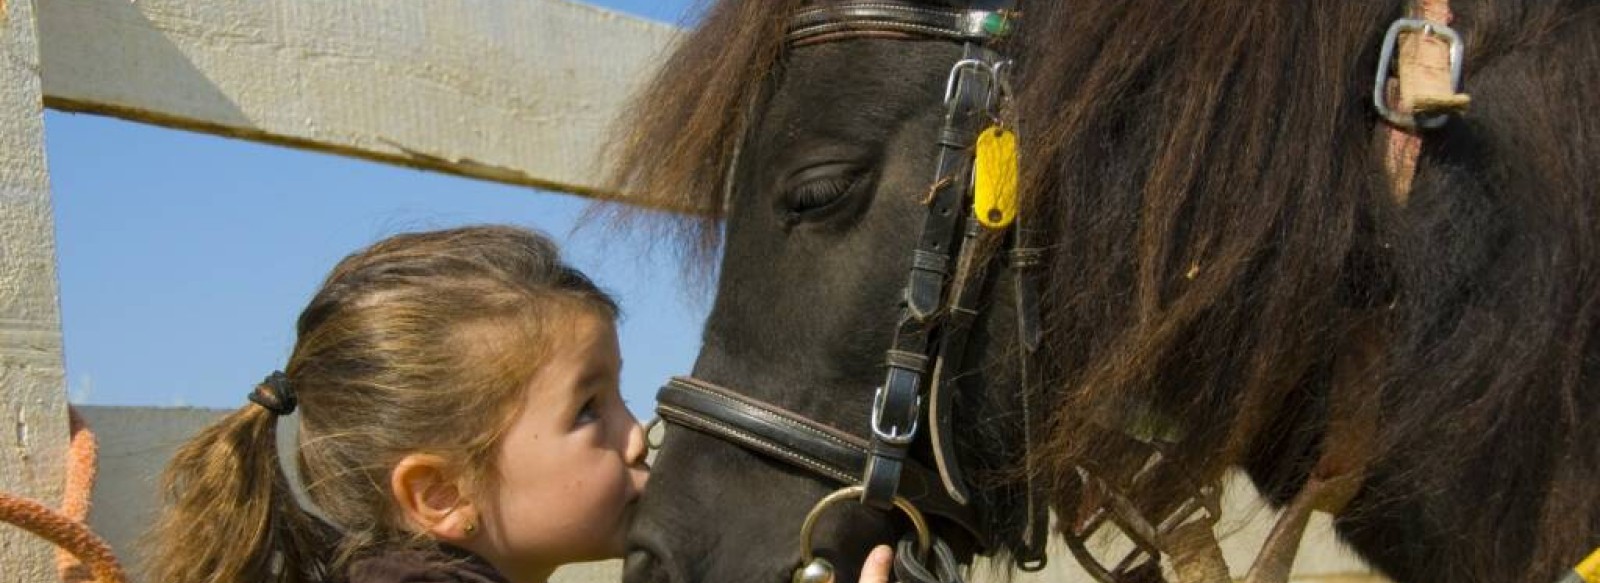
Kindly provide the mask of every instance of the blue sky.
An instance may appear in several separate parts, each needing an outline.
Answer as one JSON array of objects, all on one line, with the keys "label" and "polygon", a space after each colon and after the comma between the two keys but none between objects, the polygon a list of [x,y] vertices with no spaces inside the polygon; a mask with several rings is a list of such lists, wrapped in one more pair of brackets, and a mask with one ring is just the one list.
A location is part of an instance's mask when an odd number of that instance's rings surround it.
[{"label": "blue sky", "polygon": [[[671,375],[688,372],[699,343],[699,332],[709,300],[686,293],[671,255],[649,253],[641,241],[609,240],[602,229],[573,230],[587,199],[84,115],[46,113],[46,143],[54,200],[68,391],[74,403],[235,408],[260,377],[283,366],[293,342],[293,321],[329,268],[342,256],[384,236],[404,231],[485,222],[506,222],[540,229],[561,241],[570,260],[619,297],[627,314],[619,329],[624,357],[623,390],[635,413],[648,418],[656,388]],[[690,0],[595,0],[595,4],[670,23],[684,22]]]}]

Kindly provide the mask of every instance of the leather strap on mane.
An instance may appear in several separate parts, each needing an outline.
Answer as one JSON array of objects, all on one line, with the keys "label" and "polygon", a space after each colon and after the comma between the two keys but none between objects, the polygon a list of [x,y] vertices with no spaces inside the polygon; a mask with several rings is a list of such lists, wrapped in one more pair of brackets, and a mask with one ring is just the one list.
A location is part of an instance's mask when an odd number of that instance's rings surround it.
[{"label": "leather strap on mane", "polygon": [[[1450,42],[1433,32],[1402,32],[1398,49],[1397,78],[1387,89],[1395,110],[1410,116],[1442,115],[1463,112],[1471,101],[1468,96],[1457,91],[1452,73]],[[1395,201],[1403,206],[1408,202],[1422,140],[1420,127],[1403,127],[1391,122],[1387,132],[1388,140],[1385,160]],[[1414,7],[1414,17],[1448,27],[1453,18],[1448,0],[1418,0]]]}]

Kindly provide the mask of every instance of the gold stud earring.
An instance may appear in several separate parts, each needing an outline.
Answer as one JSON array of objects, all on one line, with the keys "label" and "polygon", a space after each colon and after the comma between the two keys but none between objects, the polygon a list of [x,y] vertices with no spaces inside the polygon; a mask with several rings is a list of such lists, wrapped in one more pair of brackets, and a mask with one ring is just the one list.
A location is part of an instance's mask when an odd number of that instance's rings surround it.
[{"label": "gold stud earring", "polygon": [[469,536],[475,533],[476,529],[476,524],[468,522],[463,528],[464,534]]}]

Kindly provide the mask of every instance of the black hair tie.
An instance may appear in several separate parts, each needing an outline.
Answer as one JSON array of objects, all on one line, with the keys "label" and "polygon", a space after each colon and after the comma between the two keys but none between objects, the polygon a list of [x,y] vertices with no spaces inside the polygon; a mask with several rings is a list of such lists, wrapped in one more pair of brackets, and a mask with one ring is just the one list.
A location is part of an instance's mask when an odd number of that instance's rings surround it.
[{"label": "black hair tie", "polygon": [[288,382],[287,376],[281,371],[274,371],[265,378],[248,396],[249,400],[278,416],[293,414],[297,406],[297,397]]}]

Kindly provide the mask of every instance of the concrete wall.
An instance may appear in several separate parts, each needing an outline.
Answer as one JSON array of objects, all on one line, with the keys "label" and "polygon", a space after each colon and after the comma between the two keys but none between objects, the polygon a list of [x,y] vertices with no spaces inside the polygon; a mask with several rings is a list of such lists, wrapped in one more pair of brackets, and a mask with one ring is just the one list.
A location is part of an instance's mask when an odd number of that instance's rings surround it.
[{"label": "concrete wall", "polygon": [[[138,556],[137,542],[143,528],[152,522],[156,501],[154,487],[162,466],[180,444],[203,426],[221,416],[226,411],[198,409],[90,407],[79,407],[100,440],[100,476],[93,500],[91,527],[110,541],[124,562],[132,563]],[[1296,581],[1330,583],[1382,583],[1384,579],[1371,575],[1367,568],[1332,537],[1325,517],[1319,516],[1314,519],[1297,562]],[[1271,525],[1274,512],[1263,507],[1247,484],[1241,482],[1232,487],[1225,499],[1224,552],[1237,577],[1245,570]],[[1017,583],[1089,583],[1065,550],[1058,547],[1048,568],[1040,573],[1015,577]],[[620,580],[620,560],[566,567],[553,578],[554,583],[612,583]],[[982,563],[974,572],[973,583],[1002,581]],[[284,431],[282,439],[291,439],[292,431]]]}]

